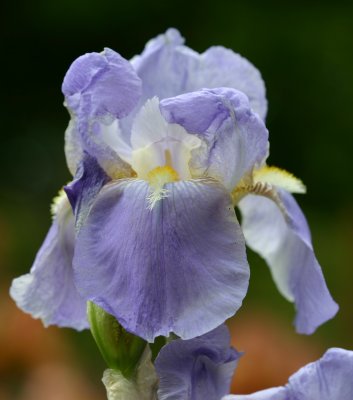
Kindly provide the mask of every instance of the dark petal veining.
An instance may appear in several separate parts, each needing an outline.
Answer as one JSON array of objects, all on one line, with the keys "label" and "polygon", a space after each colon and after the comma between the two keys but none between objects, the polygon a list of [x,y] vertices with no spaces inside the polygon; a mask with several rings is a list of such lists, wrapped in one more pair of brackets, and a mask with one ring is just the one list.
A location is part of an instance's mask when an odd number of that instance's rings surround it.
[{"label": "dark petal veining", "polygon": [[149,184],[136,179],[115,182],[104,187],[94,203],[86,221],[78,235],[74,258],[75,282],[82,296],[87,300],[91,300],[116,317],[125,329],[150,341],[160,335],[167,336],[172,332],[185,339],[203,334],[218,326],[237,311],[247,291],[249,272],[244,242],[229,196],[222,186],[213,181],[179,181],[166,186],[170,196],[158,202],[152,210],[148,209]]}]

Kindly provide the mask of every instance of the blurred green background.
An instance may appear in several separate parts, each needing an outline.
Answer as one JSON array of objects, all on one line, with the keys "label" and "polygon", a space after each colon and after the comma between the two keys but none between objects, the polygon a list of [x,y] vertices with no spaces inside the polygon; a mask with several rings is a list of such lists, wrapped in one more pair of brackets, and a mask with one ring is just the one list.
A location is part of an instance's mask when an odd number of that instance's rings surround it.
[{"label": "blurred green background", "polygon": [[[279,353],[276,367],[274,360],[265,361],[263,377],[257,370],[257,384],[253,376],[259,364],[240,363],[238,391],[247,391],[283,382],[291,370],[319,356],[327,347],[338,346],[353,349],[353,292],[352,288],[353,274],[353,187],[352,183],[353,123],[353,3],[340,1],[323,2],[231,1],[126,1],[42,0],[22,2],[8,2],[3,5],[1,26],[2,36],[2,90],[4,102],[2,108],[0,230],[1,323],[0,328],[0,399],[42,400],[103,399],[105,394],[100,382],[104,365],[88,332],[78,334],[69,330],[47,329],[15,309],[7,294],[11,279],[28,271],[50,225],[49,205],[59,188],[70,180],[63,152],[63,136],[69,117],[62,104],[61,81],[71,62],[85,52],[100,51],[107,45],[127,58],[141,52],[146,41],[172,26],[178,28],[186,39],[187,45],[200,52],[212,45],[220,44],[239,52],[259,68],[266,83],[269,105],[267,122],[271,140],[270,163],[285,168],[304,180],[308,188],[308,194],[297,198],[308,218],[312,230],[314,246],[331,292],[341,308],[338,315],[310,337],[296,335],[291,325],[294,314],[293,308],[276,291],[264,262],[249,252],[252,274],[249,293],[242,309],[234,320],[234,343],[251,356],[266,357],[261,349],[267,345],[271,355]],[[296,364],[289,362],[292,356]]]}]

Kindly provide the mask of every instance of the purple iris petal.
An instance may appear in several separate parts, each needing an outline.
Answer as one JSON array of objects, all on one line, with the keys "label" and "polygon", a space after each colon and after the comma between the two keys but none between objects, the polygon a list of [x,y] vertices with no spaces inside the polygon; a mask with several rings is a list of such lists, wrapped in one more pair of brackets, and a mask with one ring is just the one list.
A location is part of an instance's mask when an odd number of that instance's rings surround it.
[{"label": "purple iris petal", "polygon": [[307,400],[311,399],[330,400],[334,399],[341,400],[351,400],[353,397],[353,352],[337,348],[332,348],[327,351],[321,359],[302,368],[289,379],[289,383],[286,387],[289,394],[289,399],[295,396],[300,399]]},{"label": "purple iris petal", "polygon": [[150,341],[159,335],[168,336],[172,332],[185,339],[200,335],[213,329],[235,313],[240,306],[248,287],[249,272],[243,237],[229,197],[222,186],[213,181],[181,181],[165,185],[170,195],[157,203],[152,210],[148,209],[148,196],[150,188],[147,182],[138,180],[126,180],[108,184],[102,189],[78,235],[74,258],[75,282],[83,297],[94,302],[116,317],[125,329]]},{"label": "purple iris petal", "polygon": [[81,330],[88,327],[86,316],[86,301],[78,293],[74,284],[72,261],[74,249],[74,218],[68,199],[62,199],[63,203],[37,255],[30,273],[22,276],[13,281],[10,291],[12,297],[20,308],[34,317],[42,319],[44,325],[57,325],[61,327],[69,327]]},{"label": "purple iris petal", "polygon": [[109,176],[114,177],[127,177],[131,176],[132,172],[130,165],[126,163],[121,156],[122,151],[126,153],[126,148],[130,150],[128,143],[122,135],[119,125],[119,121],[116,119],[111,120],[109,117],[105,120],[97,120],[91,123],[88,117],[83,116],[79,122],[79,117],[73,116],[65,132],[65,154],[68,167],[73,176],[77,175],[77,170],[84,153],[87,153],[96,159]]},{"label": "purple iris petal", "polygon": [[349,400],[353,399],[353,352],[347,350],[336,348],[332,348],[327,351],[322,358],[317,361],[307,365],[291,376],[286,386],[265,390],[249,395],[228,395],[221,400],[319,400]]},{"label": "purple iris petal", "polygon": [[101,167],[100,167],[95,158],[86,153],[85,153],[78,167],[74,180],[64,188],[76,218],[76,226],[79,228],[84,221],[95,198],[101,189],[110,179]]},{"label": "purple iris petal", "polygon": [[106,48],[103,53],[89,53],[80,57],[73,62],[66,74],[63,81],[62,90],[65,97],[68,108],[76,115],[84,114],[90,117],[102,116],[109,114],[117,118],[121,118],[127,115],[134,108],[138,101],[141,93],[141,82],[132,68],[129,62],[111,49]]},{"label": "purple iris petal", "polygon": [[230,347],[230,336],[226,326],[222,325],[214,330],[202,336],[189,340],[174,340],[162,348],[156,360],[155,365],[159,379],[158,400],[220,400],[220,398],[229,392],[231,380],[238,360],[241,355]]},{"label": "purple iris petal", "polygon": [[267,105],[264,83],[259,72],[249,61],[230,50],[219,46],[210,48],[205,52],[200,54],[183,45],[184,40],[176,29],[170,29],[165,33],[148,42],[142,54],[133,58],[131,62],[143,82],[143,88],[142,101],[157,95],[161,99],[205,88],[228,87],[237,89],[245,93],[249,98],[251,106],[264,120],[266,115]]},{"label": "purple iris petal", "polygon": [[[141,94],[141,82],[128,61],[112,50],[106,49],[101,53],[91,53],[83,55],[73,62],[64,79],[62,87],[67,107],[72,115],[72,119],[66,133],[66,144],[65,149],[70,170],[74,175],[83,150],[94,156],[103,167],[112,174],[126,167],[116,152],[106,141],[104,133],[114,122],[115,118],[119,119],[128,115],[137,104]],[[119,136],[118,124],[114,135]]]},{"label": "purple iris petal", "polygon": [[247,172],[253,168],[255,164],[260,164],[268,153],[268,132],[262,120],[250,110],[248,98],[241,92],[234,89],[224,88],[211,89],[207,89],[162,100],[160,106],[161,112],[169,123],[176,123],[182,126],[190,133],[198,134],[207,143],[207,149],[201,149],[198,153],[194,151],[191,167],[201,175],[205,174],[220,180],[231,191],[243,176]]},{"label": "purple iris petal", "polygon": [[281,293],[287,298],[295,303],[297,313],[295,321],[296,328],[299,333],[311,334],[323,323],[330,319],[336,314],[338,307],[332,298],[328,290],[319,264],[316,258],[311,244],[310,233],[305,217],[292,195],[282,190],[277,190],[287,215],[286,219],[274,201],[258,196],[246,196],[239,204],[243,217],[242,227],[248,245],[264,257],[270,268],[274,279]]}]

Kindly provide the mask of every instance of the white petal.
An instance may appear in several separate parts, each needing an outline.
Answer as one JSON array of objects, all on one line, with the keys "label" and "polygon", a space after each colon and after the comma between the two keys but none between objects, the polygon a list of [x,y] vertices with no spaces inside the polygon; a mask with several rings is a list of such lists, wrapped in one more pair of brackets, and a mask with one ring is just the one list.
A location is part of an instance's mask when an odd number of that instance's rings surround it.
[{"label": "white petal", "polygon": [[181,179],[189,179],[191,176],[189,168],[189,162],[191,158],[191,151],[200,146],[201,141],[197,136],[187,133],[183,127],[177,124],[170,124],[165,120],[160,111],[158,98],[154,97],[153,99],[148,100],[135,119],[132,129],[131,143],[133,149],[131,165],[136,172],[139,178],[146,179],[150,171],[157,167],[171,164]]}]

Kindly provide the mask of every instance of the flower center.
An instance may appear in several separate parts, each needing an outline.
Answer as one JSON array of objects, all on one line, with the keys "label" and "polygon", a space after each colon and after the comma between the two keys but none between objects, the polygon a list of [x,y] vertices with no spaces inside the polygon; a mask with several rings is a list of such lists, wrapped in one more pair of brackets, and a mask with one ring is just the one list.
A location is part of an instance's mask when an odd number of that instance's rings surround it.
[{"label": "flower center", "polygon": [[153,189],[157,189],[164,186],[167,183],[174,182],[180,179],[177,173],[172,167],[168,166],[165,166],[161,167],[157,167],[148,173],[148,181],[150,185]]},{"label": "flower center", "polygon": [[[174,123],[168,123],[161,113],[159,99],[155,97],[148,100],[139,112],[135,119],[132,129],[131,138],[131,144],[132,148],[130,164],[139,179],[150,181],[149,173],[159,167],[169,166],[174,170],[180,180],[187,180],[193,177],[190,170],[189,163],[192,157],[193,150],[197,149],[202,144],[201,140],[196,135],[188,133],[182,126]],[[160,174],[162,170],[157,170]],[[163,172],[161,176],[166,176]]]},{"label": "flower center", "polygon": [[147,180],[150,185],[152,190],[148,197],[148,208],[153,209],[154,205],[160,200],[167,197],[170,192],[164,188],[165,184],[177,181],[179,180],[179,176],[177,172],[172,168],[171,163],[171,157],[170,153],[167,149],[165,152],[166,166],[159,166],[151,170],[147,175]]},{"label": "flower center", "polygon": [[[139,178],[148,180],[149,173],[158,167],[169,166],[176,172],[179,178],[183,180],[192,178],[189,167],[189,162],[191,158],[191,150],[196,147],[193,142],[193,145],[171,138],[166,138],[145,147],[133,151],[132,156],[132,166]],[[199,139],[195,137],[195,142],[198,144]]]}]

